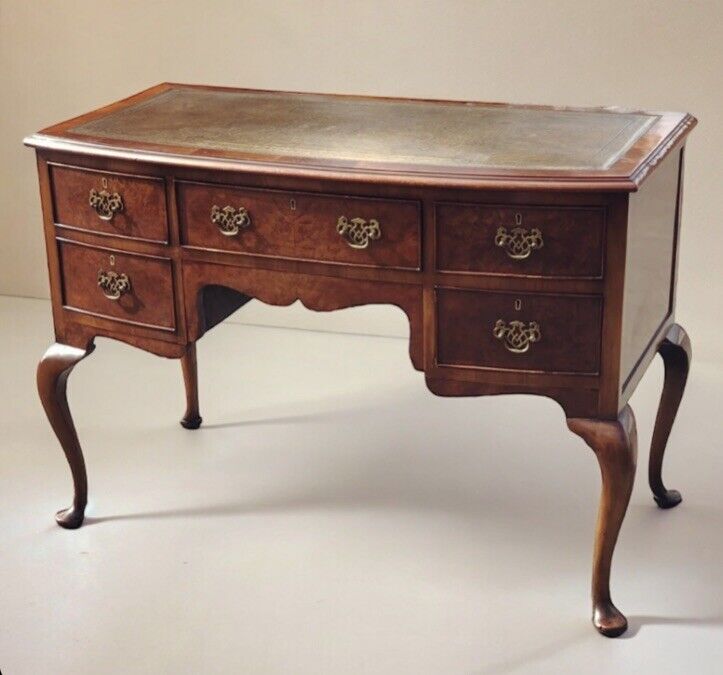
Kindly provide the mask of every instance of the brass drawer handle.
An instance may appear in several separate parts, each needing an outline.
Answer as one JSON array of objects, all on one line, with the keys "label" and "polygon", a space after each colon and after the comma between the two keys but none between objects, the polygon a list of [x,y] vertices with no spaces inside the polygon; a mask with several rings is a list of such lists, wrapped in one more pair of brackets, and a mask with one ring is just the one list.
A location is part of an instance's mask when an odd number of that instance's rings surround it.
[{"label": "brass drawer handle", "polygon": [[100,191],[96,191],[95,189],[91,189],[89,193],[89,204],[96,212],[100,219],[107,221],[111,221],[115,214],[124,211],[124,206],[121,195],[117,192],[111,193],[104,189]]},{"label": "brass drawer handle", "polygon": [[347,217],[342,215],[338,219],[336,228],[339,235],[343,237],[349,246],[355,249],[366,249],[372,240],[376,240],[380,239],[382,234],[380,225],[378,221],[374,219],[367,220],[360,218],[347,219]]},{"label": "brass drawer handle", "polygon": [[223,236],[234,236],[238,234],[241,228],[245,228],[251,226],[251,219],[247,209],[241,206],[237,209],[229,205],[222,208],[213,204],[210,217],[212,222],[216,225]]},{"label": "brass drawer handle", "polygon": [[106,298],[116,301],[123,295],[127,293],[131,290],[131,283],[129,277],[124,273],[118,273],[114,271],[106,271],[99,269],[97,279],[97,285],[102,291]]},{"label": "brass drawer handle", "polygon": [[543,247],[543,240],[541,231],[537,228],[527,229],[519,226],[522,222],[521,214],[517,214],[516,219],[517,227],[512,228],[510,232],[503,226],[498,227],[495,237],[495,245],[504,249],[509,257],[515,260],[523,260],[528,258],[533,251]]},{"label": "brass drawer handle", "polygon": [[514,353],[523,353],[527,352],[532,344],[540,341],[542,336],[538,323],[533,321],[527,324],[518,320],[507,322],[499,318],[495,324],[493,331],[494,337],[503,341],[505,348]]}]

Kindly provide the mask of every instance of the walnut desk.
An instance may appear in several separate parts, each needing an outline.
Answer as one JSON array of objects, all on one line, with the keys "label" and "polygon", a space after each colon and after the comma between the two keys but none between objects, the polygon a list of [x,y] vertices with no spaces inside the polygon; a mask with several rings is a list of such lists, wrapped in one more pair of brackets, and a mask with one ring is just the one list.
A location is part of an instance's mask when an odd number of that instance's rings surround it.
[{"label": "walnut desk", "polygon": [[75,364],[92,351],[95,336],[114,338],[161,356],[181,359],[188,407],[181,423],[191,429],[199,427],[195,342],[209,329],[253,298],[278,306],[300,301],[310,309],[324,311],[372,303],[395,304],[409,316],[411,361],[433,393],[446,397],[528,392],[551,397],[562,406],[569,428],[595,451],[602,473],[602,491],[595,542],[592,588],[594,625],[606,636],[621,635],[628,622],[611,601],[609,586],[611,558],[630,497],[636,465],[636,422],[627,401],[657,351],[664,357],[665,383],[652,441],[648,481],[660,508],[678,505],[680,493],[665,488],[660,475],[664,451],[685,384],[691,353],[688,337],[674,321],[676,258],[682,187],[684,140],[696,121],[686,114],[315,95],[163,84],[112,105],[49,128],[25,140],[36,148],[56,340],[39,363],[38,386],[43,406],[69,462],[74,484],[73,506],[58,513],[57,522],[68,529],[81,526],[88,494],[85,464],[66,399],[66,381]]}]

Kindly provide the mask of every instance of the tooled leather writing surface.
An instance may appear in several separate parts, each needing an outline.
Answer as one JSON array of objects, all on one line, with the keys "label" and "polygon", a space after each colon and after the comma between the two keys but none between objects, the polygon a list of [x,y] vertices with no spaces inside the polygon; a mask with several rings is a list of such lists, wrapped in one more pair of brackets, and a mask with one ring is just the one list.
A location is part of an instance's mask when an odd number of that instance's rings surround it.
[{"label": "tooled leather writing surface", "polygon": [[409,164],[465,168],[485,166],[496,169],[605,170],[659,118],[655,114],[616,112],[601,110],[574,110],[385,99],[360,99],[309,94],[198,89],[175,86],[148,99],[71,128],[72,134],[104,139],[237,152],[268,157],[314,158],[369,163]]}]

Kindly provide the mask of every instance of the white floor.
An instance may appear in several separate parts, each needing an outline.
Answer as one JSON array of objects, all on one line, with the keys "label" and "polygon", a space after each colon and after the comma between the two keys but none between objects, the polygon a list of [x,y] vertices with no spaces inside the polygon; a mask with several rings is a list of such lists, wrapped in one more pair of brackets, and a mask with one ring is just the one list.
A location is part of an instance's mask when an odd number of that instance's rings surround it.
[{"label": "white floor", "polygon": [[611,641],[596,635],[589,622],[588,590],[592,535],[599,483],[597,464],[591,451],[566,429],[560,408],[550,400],[519,396],[478,399],[440,399],[430,394],[408,361],[406,340],[222,324],[199,343],[203,429],[189,433],[178,425],[183,399],[180,365],[106,340],[70,377],[70,397],[89,470],[91,501],[87,525],[73,533],[54,526],[51,514],[70,500],[70,472],[35,397],[34,364],[51,340],[49,303],[0,297],[0,533],[0,670],[4,675],[207,674],[458,674],[718,674],[723,672],[723,534],[721,364],[696,361],[669,451],[666,477],[685,497],[680,508],[665,513],[655,508],[646,485],[647,447],[662,379],[662,366],[656,361],[634,397],[640,443],[638,479],[614,563],[614,598],[632,624],[626,637]]}]

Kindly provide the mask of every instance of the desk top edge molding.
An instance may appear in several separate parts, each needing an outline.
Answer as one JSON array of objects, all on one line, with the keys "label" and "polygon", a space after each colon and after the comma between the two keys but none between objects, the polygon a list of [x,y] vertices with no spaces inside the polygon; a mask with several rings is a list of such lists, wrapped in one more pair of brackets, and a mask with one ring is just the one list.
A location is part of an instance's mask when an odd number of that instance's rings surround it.
[{"label": "desk top edge molding", "polygon": [[[617,192],[635,192],[662,161],[682,142],[698,122],[690,113],[661,112],[605,107],[571,107],[402,98],[276,91],[168,83],[162,83],[119,101],[46,128],[25,138],[24,143],[39,150],[198,169],[257,173],[261,175],[281,175],[300,178],[394,184],[411,186],[479,189]],[[193,148],[124,140],[74,133],[74,129],[148,102],[161,94],[173,91],[232,92],[273,96],[300,97],[304,96],[343,101],[413,103],[436,103],[452,107],[488,108],[492,110],[533,111],[555,113],[601,113],[650,116],[652,122],[620,155],[611,166],[600,169],[518,169],[480,165],[467,167],[417,164],[410,162],[392,164],[375,161],[335,161],[328,158],[275,156],[197,147]]]}]

